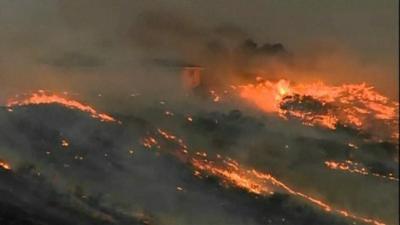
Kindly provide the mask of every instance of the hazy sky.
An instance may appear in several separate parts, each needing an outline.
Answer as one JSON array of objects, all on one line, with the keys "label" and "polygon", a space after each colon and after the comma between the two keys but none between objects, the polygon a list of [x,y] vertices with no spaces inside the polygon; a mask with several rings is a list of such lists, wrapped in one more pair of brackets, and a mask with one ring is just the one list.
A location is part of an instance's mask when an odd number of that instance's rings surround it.
[{"label": "hazy sky", "polygon": [[[238,27],[248,36],[261,44],[266,42],[281,43],[291,52],[300,56],[315,46],[324,43],[337,46],[356,58],[357,67],[374,67],[373,72],[367,76],[366,82],[387,81],[376,84],[381,91],[394,97],[393,90],[398,90],[398,23],[398,1],[388,0],[304,0],[300,1],[262,0],[245,1],[241,0],[183,1],[174,0],[166,1],[159,0],[151,1],[73,1],[51,0],[36,1],[22,0],[2,0],[0,4],[0,76],[2,88],[17,86],[29,87],[32,82],[26,81],[35,79],[57,81],[60,77],[37,77],[37,74],[51,73],[43,65],[69,67],[64,61],[75,63],[80,60],[92,67],[105,65],[123,68],[127,71],[136,69],[134,61],[130,61],[139,50],[129,40],[138,33],[131,29],[145,11],[164,11],[173,15],[181,15],[187,24],[210,29],[223,25]],[[14,79],[21,76],[27,76],[22,82]],[[353,60],[344,60],[349,64],[353,64]],[[107,69],[100,68],[102,74]],[[353,81],[358,83],[360,78]]]},{"label": "hazy sky", "polygon": [[[211,156],[218,154],[229,156],[251,168],[271,172],[290,186],[344,209],[350,209],[357,215],[379,218],[394,225],[398,219],[398,182],[387,181],[375,176],[360,176],[327,170],[324,165],[325,160],[354,160],[374,171],[393,172],[396,176],[398,150],[396,144],[375,142],[375,133],[384,136],[395,127],[396,121],[377,119],[386,115],[374,110],[379,104],[367,105],[376,114],[361,115],[362,126],[344,126],[354,120],[352,108],[348,104],[322,103],[309,96],[284,95],[277,109],[266,113],[254,108],[251,101],[236,99],[236,95],[221,98],[220,104],[199,97],[203,91],[207,94],[213,86],[225,88],[233,82],[251,82],[260,72],[266,79],[287,78],[294,82],[307,82],[316,78],[330,85],[365,82],[376,86],[379,92],[398,99],[398,0],[129,0],[0,0],[0,158],[17,162],[32,161],[43,167],[51,181],[60,170],[66,182],[87,183],[94,193],[111,193],[110,205],[114,201],[124,209],[125,203],[150,209],[167,224],[219,224],[245,223],[235,219],[249,219],[245,224],[265,224],[265,211],[295,214],[294,225],[303,214],[291,200],[274,200],[286,206],[281,210],[267,202],[267,208],[255,203],[265,200],[246,196],[240,191],[238,199],[231,194],[216,197],[196,182],[192,190],[177,192],[177,186],[189,176],[193,179],[191,170],[183,170],[189,162],[176,163],[175,157],[162,158],[147,150],[140,156],[142,136],[154,135],[158,138],[156,127],[171,131],[177,138],[164,143],[163,139],[160,153],[174,154],[180,136],[188,145],[191,153],[203,150]],[[67,90],[72,98],[93,105],[101,112],[109,113],[123,122],[100,125],[93,119],[70,109],[62,110],[59,105],[39,107],[15,107],[14,112],[2,107],[11,95],[44,89],[58,93]],[[192,96],[183,91],[180,77],[183,64],[199,64],[205,68],[201,79],[209,81],[200,94]],[[338,129],[321,129],[317,123],[331,118],[335,119],[338,113]],[[308,118],[296,122],[297,112],[306,117],[315,117],[315,126],[306,126]],[[61,150],[60,142],[65,139],[71,143],[68,151]],[[253,221],[253,214],[262,217],[261,222]],[[293,109],[293,115],[280,112]],[[76,162],[78,154],[86,157]],[[305,216],[318,220],[309,212]],[[0,182],[0,194],[2,187],[8,182]],[[304,198],[297,194],[302,206]],[[173,116],[167,116],[166,111],[174,112]],[[284,121],[277,115],[288,116]],[[135,152],[131,161],[131,148]],[[346,121],[342,124],[342,112]],[[181,198],[184,192],[189,198]],[[225,198],[231,198],[227,206]],[[359,106],[356,101],[351,106]]]}]

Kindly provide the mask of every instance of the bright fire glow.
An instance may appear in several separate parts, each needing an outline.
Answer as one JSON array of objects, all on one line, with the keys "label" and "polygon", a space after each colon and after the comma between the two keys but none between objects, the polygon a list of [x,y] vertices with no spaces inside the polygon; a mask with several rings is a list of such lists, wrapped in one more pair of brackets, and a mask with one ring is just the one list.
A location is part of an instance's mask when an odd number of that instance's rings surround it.
[{"label": "bright fire glow", "polygon": [[[216,157],[211,159],[205,152],[197,152],[194,154],[188,154],[187,147],[182,140],[175,135],[170,134],[164,130],[158,128],[158,134],[166,140],[178,143],[180,147],[177,151],[184,154],[175,154],[186,162],[190,163],[194,168],[194,175],[201,178],[200,171],[218,177],[224,186],[233,186],[241,188],[251,193],[265,196],[273,194],[274,190],[286,192],[293,195],[301,198],[309,202],[315,206],[329,212],[335,213],[348,218],[359,221],[376,225],[385,225],[385,224],[376,220],[355,215],[355,214],[346,210],[336,208],[325,202],[298,191],[269,174],[258,171],[254,169],[244,167],[234,160],[228,157],[224,157],[217,154]],[[147,139],[153,139],[152,143],[160,143],[152,137],[148,137]]]},{"label": "bright fire glow", "polygon": [[345,171],[351,173],[353,173],[363,175],[369,175],[381,178],[386,179],[397,181],[399,181],[400,180],[392,175],[394,174],[383,175],[376,173],[370,173],[368,169],[364,167],[359,163],[348,160],[344,161],[346,162],[325,161],[325,166],[330,169],[335,170]]},{"label": "bright fire glow", "polygon": [[385,225],[383,223],[373,219],[358,216],[346,210],[338,209],[323,201],[310,196],[301,192],[297,191],[271,175],[272,174],[263,173],[253,169],[247,169],[234,160],[228,158],[223,160],[218,164],[205,158],[202,159],[194,158],[191,161],[196,170],[200,170],[218,177],[221,178],[224,184],[230,184],[244,189],[255,194],[264,195],[273,194],[270,187],[280,188],[281,190],[293,195],[299,197],[328,212],[332,212],[351,219],[377,225]]},{"label": "bright fire glow", "polygon": [[158,142],[155,138],[151,137],[147,137],[145,138],[144,138],[142,142],[143,146],[149,149],[150,149],[154,146],[158,146]]},{"label": "bright fire glow", "polygon": [[64,96],[48,93],[42,90],[39,90],[24,98],[16,100],[11,98],[7,103],[7,107],[22,106],[27,105],[50,104],[59,104],[68,108],[79,110],[90,114],[91,117],[98,119],[105,122],[114,122],[118,121],[109,115],[102,113],[97,112],[92,106],[86,105],[75,100],[68,99]]},{"label": "bright fire glow", "polygon": [[[192,158],[191,163],[197,170],[206,171],[211,174],[220,178],[221,178],[223,184],[226,186],[232,185],[246,190],[251,193],[258,194],[262,195],[273,194],[270,188],[263,180],[253,175],[246,170],[242,169],[236,165],[236,162],[232,161],[225,161],[225,163],[221,165],[216,165],[213,161],[209,161],[206,159]],[[227,168],[224,167],[227,166]]]},{"label": "bright fire glow", "polygon": [[61,146],[67,148],[69,146],[69,142],[67,140],[63,139],[61,142]]},{"label": "bright fire glow", "polygon": [[2,160],[0,160],[0,168],[2,168],[6,170],[11,170],[11,168],[10,164],[9,164],[6,162]]},{"label": "bright fire glow", "polygon": [[211,89],[210,94],[212,98],[213,102],[218,102],[222,99],[221,98],[216,92],[217,91],[212,90]]},{"label": "bright fire glow", "polygon": [[265,112],[275,113],[284,118],[298,118],[303,124],[312,126],[317,125],[332,129],[336,129],[337,125],[341,125],[365,131],[375,124],[379,124],[383,127],[380,132],[384,131],[388,133],[390,139],[398,139],[399,135],[398,128],[398,103],[391,101],[386,97],[376,92],[373,87],[365,84],[347,84],[339,86],[328,86],[321,82],[306,84],[293,84],[286,80],[280,80],[276,82],[268,81],[257,79],[259,83],[234,86],[233,89],[238,91],[240,97],[252,103]]}]

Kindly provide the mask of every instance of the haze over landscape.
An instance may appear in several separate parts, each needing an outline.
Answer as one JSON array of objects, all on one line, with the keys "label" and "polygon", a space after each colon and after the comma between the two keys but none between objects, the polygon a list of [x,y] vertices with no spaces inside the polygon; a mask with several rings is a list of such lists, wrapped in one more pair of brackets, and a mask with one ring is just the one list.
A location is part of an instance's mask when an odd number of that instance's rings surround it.
[{"label": "haze over landscape", "polygon": [[311,1],[237,1],[107,1],[23,1],[3,0],[0,4],[0,224],[50,224],[70,224],[231,225],[288,224],[292,225],[357,224],[398,224],[399,216],[399,150],[398,1]]}]

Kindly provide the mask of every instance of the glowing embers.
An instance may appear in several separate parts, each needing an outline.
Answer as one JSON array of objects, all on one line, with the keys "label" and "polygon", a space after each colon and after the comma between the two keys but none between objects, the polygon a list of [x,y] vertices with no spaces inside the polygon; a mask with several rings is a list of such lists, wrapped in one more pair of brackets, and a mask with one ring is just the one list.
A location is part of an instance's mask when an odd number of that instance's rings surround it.
[{"label": "glowing embers", "polygon": [[349,218],[367,223],[369,223],[377,225],[384,225],[384,223],[382,223],[376,220],[368,218],[357,216],[350,212],[345,210],[339,209],[334,208],[334,207],[329,205],[329,204],[317,199],[300,192],[296,191],[282,182],[278,180],[269,174],[265,174],[257,171],[256,170],[252,170],[252,171],[257,177],[265,179],[270,181],[275,185],[281,188],[291,194],[302,198],[310,202],[316,206],[328,212],[331,212],[336,213]]},{"label": "glowing embers", "polygon": [[385,179],[387,179],[395,181],[399,181],[399,179],[395,177],[394,176],[394,175],[390,173],[387,175],[382,175],[377,173],[373,173],[371,172],[365,167],[362,164],[348,160],[347,160],[343,162],[327,161],[324,162],[326,167],[333,170],[338,170],[351,173],[358,174],[366,176],[373,176]]},{"label": "glowing embers", "polygon": [[221,99],[220,95],[218,95],[216,91],[212,90],[209,92],[209,93],[211,97],[213,102],[219,102]]},{"label": "glowing embers", "polygon": [[143,138],[142,143],[145,148],[150,149],[156,146],[158,148],[160,148],[159,144],[158,146],[158,141],[153,137],[150,136],[148,137]]},{"label": "glowing embers", "polygon": [[179,145],[181,149],[179,150],[184,150],[186,151],[188,147],[187,146],[182,139],[178,138],[174,135],[171,134],[166,131],[159,128],[157,130],[160,135],[166,139],[174,142]]},{"label": "glowing embers", "polygon": [[24,96],[18,99],[10,99],[7,103],[7,107],[11,107],[28,105],[49,104],[59,104],[68,108],[82,111],[88,113],[92,117],[104,122],[117,122],[117,120],[109,115],[102,113],[97,112],[94,108],[88,105],[82,103],[75,100],[69,99],[64,95],[58,95],[46,92],[42,90],[38,90],[40,91],[35,92],[30,95]]},{"label": "glowing embers", "polygon": [[11,170],[11,168],[10,164],[7,163],[7,162],[0,159],[0,168],[6,170]]},{"label": "glowing embers", "polygon": [[208,155],[200,154],[196,154],[203,158],[195,157],[190,160],[195,169],[195,176],[200,177],[198,170],[215,176],[221,178],[223,184],[236,186],[244,189],[251,193],[262,195],[266,195],[273,194],[272,189],[279,191],[285,192],[303,199],[317,207],[322,209],[325,211],[337,214],[355,220],[377,225],[383,225],[385,224],[376,220],[364,217],[358,216],[348,211],[336,208],[325,202],[298,191],[289,186],[271,175],[272,174],[263,173],[253,169],[248,169],[242,166],[237,162],[228,158],[225,159],[220,156],[217,157],[217,160],[210,160],[205,157]]},{"label": "glowing embers", "polygon": [[[257,177],[249,171],[239,167],[238,163],[232,160],[223,160],[217,163],[217,162],[206,159],[206,154],[197,154],[203,157],[195,157],[191,159],[191,163],[195,168],[196,170],[204,171],[217,177],[221,178],[221,183],[225,186],[233,186],[237,187],[242,188],[251,193],[258,194],[262,195],[273,194],[273,193],[267,183],[263,180]],[[199,172],[196,171],[194,175],[199,176]]]},{"label": "glowing embers", "polygon": [[[333,213],[355,220],[377,225],[383,225],[385,224],[373,219],[358,216],[351,212],[342,209],[338,209],[323,201],[296,190],[283,182],[274,177],[270,174],[261,172],[241,165],[236,161],[228,157],[224,157],[218,154],[214,157],[210,157],[206,152],[195,152],[194,154],[190,154],[186,145],[179,137],[161,129],[157,129],[157,131],[154,135],[144,138],[143,145],[148,148],[156,147],[160,148],[169,142],[176,144],[177,149],[168,153],[176,156],[180,160],[193,166],[193,173],[195,177],[202,178],[205,176],[214,176],[218,178],[221,184],[225,187],[235,187],[240,188],[254,194],[266,196],[274,193],[275,192],[284,192],[300,198],[325,211]],[[159,141],[154,138],[162,138],[167,142]]]},{"label": "glowing embers", "polygon": [[334,114],[333,109],[330,105],[319,101],[315,99],[310,96],[301,96],[297,94],[294,95],[286,96],[281,100],[280,104],[279,115],[285,118],[296,118],[301,120],[303,124],[311,126],[316,125],[326,127],[331,129],[335,129],[338,119]]},{"label": "glowing embers", "polygon": [[397,127],[399,118],[398,113],[398,103],[392,101],[376,92],[373,87],[365,84],[347,84],[339,86],[328,86],[321,82],[306,84],[293,84],[285,80],[280,80],[276,82],[269,81],[265,81],[259,78],[257,84],[250,84],[235,86],[232,88],[238,91],[239,96],[254,104],[259,108],[266,112],[275,113],[284,118],[297,118],[305,124],[311,126],[318,125],[332,129],[336,129],[338,124],[343,126],[365,131],[374,127],[379,127],[379,132],[392,139],[398,139],[399,135]]},{"label": "glowing embers", "polygon": [[64,148],[68,148],[70,144],[69,143],[66,139],[62,139],[61,142],[61,146]]}]

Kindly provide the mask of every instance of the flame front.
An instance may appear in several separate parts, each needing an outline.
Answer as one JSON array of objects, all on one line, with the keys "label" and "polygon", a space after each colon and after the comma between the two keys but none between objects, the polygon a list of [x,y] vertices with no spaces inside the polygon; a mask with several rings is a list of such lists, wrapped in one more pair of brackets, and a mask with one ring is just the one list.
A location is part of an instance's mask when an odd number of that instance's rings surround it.
[{"label": "flame front", "polygon": [[338,209],[323,201],[298,191],[297,191],[271,175],[271,174],[260,172],[254,169],[247,169],[234,160],[228,158],[221,161],[218,166],[213,160],[204,159],[200,160],[194,157],[191,161],[195,169],[206,172],[222,179],[224,184],[230,184],[246,190],[251,193],[262,195],[274,194],[271,190],[272,187],[278,188],[288,193],[301,198],[311,203],[315,206],[329,212],[335,213],[348,218],[359,221],[376,225],[385,225],[385,224],[376,220],[364,217],[358,216],[351,212],[342,209]]},{"label": "flame front", "polygon": [[75,100],[67,99],[66,97],[54,94],[47,93],[42,90],[33,93],[25,98],[19,99],[18,100],[12,99],[7,102],[7,107],[21,106],[28,105],[51,104],[59,104],[68,108],[79,110],[90,114],[90,116],[104,122],[116,122],[117,120],[109,115],[102,113],[97,112],[92,106],[86,105]]},{"label": "flame front", "polygon": [[[335,130],[338,123],[360,129],[364,129],[366,121],[371,118],[377,120],[382,121],[392,128],[394,123],[399,123],[396,108],[398,104],[390,102],[386,97],[380,95],[364,84],[358,85],[346,85],[338,87],[332,87],[319,83],[308,85],[291,85],[289,81],[281,80],[275,83],[267,81],[255,85],[251,84],[235,87],[239,92],[241,97],[252,102],[266,112],[273,112],[284,118],[293,117],[300,119],[304,124],[324,126]],[[160,149],[162,144],[160,137],[170,142],[174,142],[178,147],[176,156],[193,167],[196,176],[200,176],[200,171],[205,174],[214,176],[219,178],[224,186],[234,186],[245,190],[252,194],[267,196],[272,194],[276,191],[287,193],[302,199],[325,211],[337,214],[355,220],[377,225],[385,224],[370,218],[358,216],[351,212],[337,208],[328,203],[299,191],[269,174],[241,165],[235,160],[218,155],[212,159],[205,153],[188,154],[188,145],[180,138],[162,129],[156,129],[157,133],[142,139],[142,144],[149,149],[155,148]],[[106,114],[99,113],[92,107],[64,97],[39,91],[22,100],[12,100],[8,102],[7,107],[41,104],[60,104],[66,107],[89,113],[93,117],[102,121],[115,122],[114,118]],[[328,168],[358,172],[358,169],[347,167],[339,163],[326,161],[325,164]],[[11,169],[10,165],[0,160],[0,167],[7,170]],[[66,140],[62,140],[61,145],[67,148],[69,144]],[[174,115],[169,113],[165,115]]]},{"label": "flame front", "polygon": [[[266,196],[274,193],[274,190],[285,192],[303,199],[317,207],[325,211],[341,215],[341,216],[366,223],[377,225],[386,225],[378,220],[358,216],[351,212],[346,210],[336,208],[328,203],[296,190],[273,176],[270,174],[261,172],[254,169],[248,168],[242,165],[236,161],[228,157],[224,157],[218,154],[212,159],[204,152],[197,152],[194,154],[188,154],[187,145],[182,140],[162,129],[157,129],[159,135],[168,141],[173,141],[180,146],[174,154],[183,161],[191,164],[194,169],[194,176],[201,177],[200,171],[206,174],[209,174],[219,178],[223,186],[234,186],[245,190],[253,194]],[[150,148],[155,145],[148,145],[148,141],[159,144],[155,136],[145,138],[144,146]],[[160,144],[156,147],[160,149]]]},{"label": "flame front", "polygon": [[232,185],[246,190],[251,193],[262,195],[274,194],[273,192],[268,186],[268,184],[258,177],[254,175],[247,170],[240,168],[238,164],[232,160],[226,161],[224,160],[222,165],[216,165],[215,162],[207,160],[206,158],[192,158],[191,163],[195,169],[209,173],[222,179],[222,183],[226,186]]},{"label": "flame front", "polygon": [[388,133],[390,139],[399,139],[398,124],[398,103],[391,101],[386,97],[376,92],[373,87],[365,84],[347,84],[339,86],[328,86],[321,82],[306,84],[299,84],[295,85],[285,80],[280,80],[276,82],[264,81],[259,78],[258,83],[235,86],[232,88],[238,91],[240,97],[254,104],[263,111],[271,113],[276,113],[283,118],[298,118],[303,124],[312,126],[317,125],[332,129],[336,129],[339,124],[343,126],[365,131],[369,130],[374,122],[383,127],[380,132],[384,131]]},{"label": "flame front", "polygon": [[279,104],[282,100],[284,96],[292,94],[288,81],[284,80],[281,80],[275,83],[268,81],[263,82],[263,83],[242,85],[238,86],[232,86],[239,91],[239,93],[242,98],[249,100],[259,107],[261,109],[267,112],[278,112],[280,108]]}]

